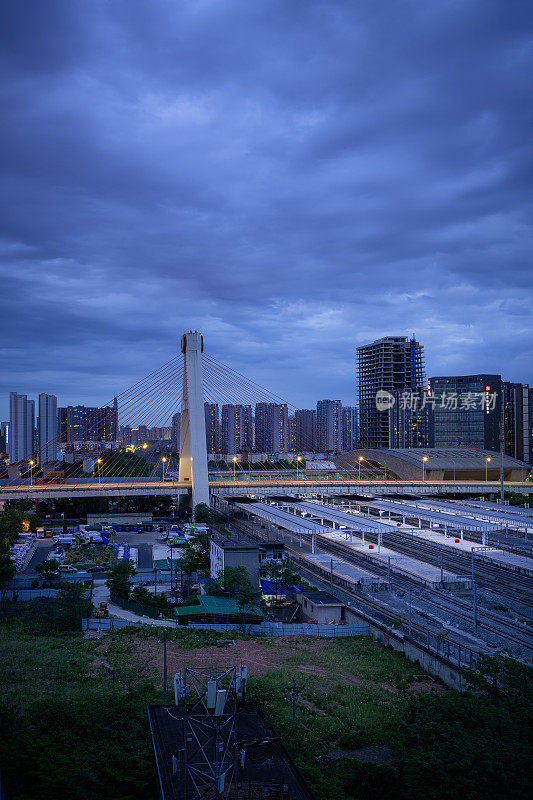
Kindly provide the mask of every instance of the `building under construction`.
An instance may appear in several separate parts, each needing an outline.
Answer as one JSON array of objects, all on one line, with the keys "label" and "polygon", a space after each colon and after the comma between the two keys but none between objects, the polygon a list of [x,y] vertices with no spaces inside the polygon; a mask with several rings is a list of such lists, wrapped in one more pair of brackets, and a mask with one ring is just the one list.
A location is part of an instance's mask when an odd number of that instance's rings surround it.
[{"label": "building under construction", "polygon": [[387,393],[392,395],[391,402],[395,400],[394,393],[400,390],[409,389],[414,392],[422,390],[424,385],[424,370],[423,347],[413,338],[409,339],[403,336],[389,336],[357,348],[358,391],[360,422],[360,440],[363,447],[376,449],[394,446],[390,441],[389,411]]}]

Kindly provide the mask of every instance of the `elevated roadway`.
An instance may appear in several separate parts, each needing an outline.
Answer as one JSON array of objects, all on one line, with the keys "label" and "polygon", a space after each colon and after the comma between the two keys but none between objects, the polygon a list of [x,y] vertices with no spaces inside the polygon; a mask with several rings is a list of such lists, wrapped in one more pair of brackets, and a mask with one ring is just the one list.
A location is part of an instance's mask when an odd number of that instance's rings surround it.
[{"label": "elevated roadway", "polygon": [[[356,494],[374,497],[388,494],[425,495],[438,495],[445,496],[456,493],[478,495],[489,492],[499,493],[500,486],[498,482],[406,481],[387,481],[326,479],[321,478],[301,480],[274,478],[267,481],[263,475],[257,478],[251,473],[248,480],[214,479],[209,481],[210,495],[265,497],[282,494],[296,494],[307,497],[318,494],[325,496],[343,494]],[[166,495],[175,496],[191,493],[191,482],[117,478],[83,482],[74,481],[63,484],[52,484],[4,483],[0,488],[0,501],[25,498],[36,500],[70,498],[137,496],[148,495]],[[533,482],[505,482],[506,490],[522,493],[532,493]]]}]

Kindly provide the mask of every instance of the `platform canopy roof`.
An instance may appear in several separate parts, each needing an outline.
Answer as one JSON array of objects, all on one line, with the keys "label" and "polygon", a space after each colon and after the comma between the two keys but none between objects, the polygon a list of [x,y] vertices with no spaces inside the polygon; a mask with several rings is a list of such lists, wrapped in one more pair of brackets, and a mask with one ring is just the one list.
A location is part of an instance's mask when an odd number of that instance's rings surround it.
[{"label": "platform canopy roof", "polygon": [[275,506],[257,502],[252,503],[235,503],[234,506],[240,510],[258,516],[258,517],[293,533],[312,533],[319,534],[331,530],[329,528],[282,510]]}]

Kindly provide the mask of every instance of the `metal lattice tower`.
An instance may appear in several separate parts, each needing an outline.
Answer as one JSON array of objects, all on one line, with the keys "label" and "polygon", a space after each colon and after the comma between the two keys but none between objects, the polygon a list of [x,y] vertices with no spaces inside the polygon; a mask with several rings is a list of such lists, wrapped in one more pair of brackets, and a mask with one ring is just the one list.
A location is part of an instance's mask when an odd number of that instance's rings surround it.
[{"label": "metal lattice tower", "polygon": [[247,668],[242,665],[219,670],[185,668],[183,672],[175,675],[174,682],[176,703],[181,710],[184,748],[179,754],[179,763],[175,766],[182,774],[185,800],[235,800],[238,796],[237,700],[243,696],[246,684]]}]

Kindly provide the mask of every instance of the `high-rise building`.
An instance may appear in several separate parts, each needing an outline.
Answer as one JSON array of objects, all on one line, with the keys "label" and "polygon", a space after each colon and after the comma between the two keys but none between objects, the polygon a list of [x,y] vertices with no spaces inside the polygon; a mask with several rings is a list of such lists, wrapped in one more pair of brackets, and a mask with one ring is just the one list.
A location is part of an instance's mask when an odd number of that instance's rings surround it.
[{"label": "high-rise building", "polygon": [[529,463],[533,463],[533,390],[526,384],[503,382],[504,414],[504,425],[505,433],[504,442],[505,454]]},{"label": "high-rise building", "polygon": [[321,452],[340,452],[342,448],[342,405],[340,400],[322,400],[317,402],[316,423],[316,440],[317,450]]},{"label": "high-rise building", "polygon": [[97,425],[96,418],[97,408],[87,407],[80,405],[75,406],[69,406],[64,409],[66,413],[66,424],[65,441],[68,442],[94,440],[94,433]]},{"label": "high-rise building", "polygon": [[65,406],[65,408],[58,408],[58,419],[57,423],[58,435],[58,443],[65,443],[68,441],[67,434],[68,425],[67,421],[68,415],[68,410]]},{"label": "high-rise building", "polygon": [[150,430],[147,425],[141,424],[136,427],[131,429],[132,445],[138,446],[142,446],[150,441]]},{"label": "high-rise building", "polygon": [[404,390],[393,391],[394,403],[389,410],[389,448],[422,448],[430,446],[430,418],[431,410],[430,406],[424,404],[424,394],[419,392],[413,392]]},{"label": "high-rise building", "polygon": [[317,451],[317,446],[316,442],[317,414],[316,410],[312,409],[297,409],[294,414],[293,438],[290,445],[291,452],[304,452],[311,453]]},{"label": "high-rise building", "polygon": [[359,435],[359,416],[357,407],[342,407],[342,429],[341,433],[342,437],[342,445],[341,449],[345,452],[352,451],[358,447]]},{"label": "high-rise building", "polygon": [[38,427],[39,457],[39,462],[42,464],[57,460],[58,446],[57,448],[58,425],[57,396],[44,393],[40,393],[38,403],[39,408]]},{"label": "high-rise building", "polygon": [[113,406],[107,406],[97,409],[96,417],[97,423],[95,429],[95,437],[88,437],[98,441],[116,442],[118,433],[118,407],[115,399]]},{"label": "high-rise building", "polygon": [[264,403],[258,403],[255,407],[255,448],[256,452],[274,453],[289,452],[289,440],[288,409],[286,404]]},{"label": "high-rise building", "polygon": [[206,434],[206,444],[208,453],[215,453],[219,452],[221,447],[220,440],[221,433],[219,407],[217,403],[204,403]]},{"label": "high-rise building", "polygon": [[118,435],[118,404],[115,398],[113,405],[100,408],[94,407],[87,407],[82,405],[70,406],[58,409],[58,437],[61,442],[85,441],[116,442]]},{"label": "high-rise building", "polygon": [[5,421],[0,423],[0,452],[6,454],[9,452],[9,422]]},{"label": "high-rise building", "polygon": [[224,404],[222,408],[221,437],[221,449],[223,453],[231,453],[250,452],[253,448],[253,414],[251,405],[240,405]]},{"label": "high-rise building", "polygon": [[357,364],[358,381],[360,446],[367,448],[389,448],[389,421],[388,406],[379,401],[387,400],[387,395],[378,395],[379,392],[390,393],[407,388],[417,391],[423,390],[424,381],[423,347],[413,338],[409,340],[403,336],[389,336],[357,348]]},{"label": "high-rise building", "polygon": [[479,374],[464,376],[443,376],[429,378],[429,385],[431,402],[430,421],[430,445],[434,447],[467,446],[481,449],[500,450],[500,426],[502,410],[502,381],[500,375]]},{"label": "high-rise building", "polygon": [[119,439],[120,443],[124,446],[131,445],[132,441],[132,431],[131,426],[125,426],[119,427]]},{"label": "high-rise building", "polygon": [[33,400],[28,400],[27,395],[19,394],[11,391],[10,396],[9,446],[10,463],[15,463],[30,457],[34,450],[35,420],[35,404]]}]

